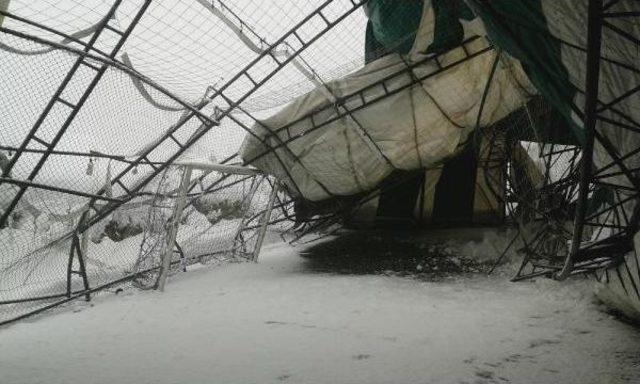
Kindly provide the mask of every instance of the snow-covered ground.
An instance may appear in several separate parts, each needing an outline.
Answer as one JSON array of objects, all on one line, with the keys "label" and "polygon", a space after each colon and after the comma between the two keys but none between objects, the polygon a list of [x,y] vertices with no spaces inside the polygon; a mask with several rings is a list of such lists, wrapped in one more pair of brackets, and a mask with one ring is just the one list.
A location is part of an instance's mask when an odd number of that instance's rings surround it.
[{"label": "snow-covered ground", "polygon": [[[605,314],[593,299],[590,281],[579,280],[561,283],[545,280],[510,284],[506,271],[488,277],[483,274],[447,275],[434,279],[377,271],[388,266],[358,268],[358,261],[340,262],[341,255],[319,255],[317,250],[271,243],[263,251],[260,264],[241,263],[202,268],[173,278],[164,293],[131,291],[97,298],[90,304],[80,302],[58,312],[0,329],[0,384],[181,383],[521,383],[603,384],[640,382],[640,330]],[[359,252],[356,242],[351,252]]]}]

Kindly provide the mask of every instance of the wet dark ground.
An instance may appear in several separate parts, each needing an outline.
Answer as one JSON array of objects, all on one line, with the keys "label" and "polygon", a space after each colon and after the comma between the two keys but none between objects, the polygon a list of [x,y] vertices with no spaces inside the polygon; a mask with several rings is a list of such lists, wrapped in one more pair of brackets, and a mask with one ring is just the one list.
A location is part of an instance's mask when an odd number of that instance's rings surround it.
[{"label": "wet dark ground", "polygon": [[305,267],[317,272],[360,275],[367,274],[375,274],[412,277],[429,280],[437,280],[455,275],[488,272],[493,264],[479,262],[466,257],[459,250],[451,241],[427,241],[405,236],[399,236],[393,233],[377,232],[352,232],[330,239],[320,241],[311,244],[299,253],[306,261]]}]

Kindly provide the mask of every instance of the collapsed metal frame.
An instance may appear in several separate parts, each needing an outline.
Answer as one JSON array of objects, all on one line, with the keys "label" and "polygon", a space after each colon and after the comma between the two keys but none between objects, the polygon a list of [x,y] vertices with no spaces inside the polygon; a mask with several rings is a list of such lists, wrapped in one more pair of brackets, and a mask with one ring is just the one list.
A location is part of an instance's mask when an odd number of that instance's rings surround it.
[{"label": "collapsed metal frame", "polygon": [[[270,131],[267,137],[277,138],[278,143],[248,159],[244,159],[243,164],[248,165],[280,148],[285,148],[290,143],[310,133],[323,128],[334,122],[347,117],[354,118],[353,114],[398,93],[406,90],[475,58],[495,51],[491,43],[482,37],[474,36],[463,40],[460,45],[444,52],[430,54],[419,60],[412,62],[402,60],[402,67],[397,71],[357,91],[342,96],[334,103],[310,112],[279,128]],[[309,233],[323,230],[340,222],[344,219],[343,206],[328,213],[318,215],[304,223],[300,228],[296,229],[294,238],[291,243],[297,242]],[[350,210],[354,210],[379,196],[382,190],[376,189],[346,208]],[[290,128],[296,124],[307,119],[311,121],[312,126],[307,130],[294,135],[290,134]],[[443,64],[443,57],[456,50],[460,53],[459,58]],[[493,79],[491,74],[488,79],[484,92],[486,96]],[[498,63],[500,55],[498,51],[494,61],[492,73]],[[482,115],[483,108],[479,108],[476,125],[478,125]],[[404,79],[400,85],[392,86],[393,80]],[[321,118],[330,111],[335,113],[329,118]],[[401,179],[387,187],[392,188],[402,182]],[[291,202],[281,202],[277,207],[284,207]],[[323,188],[328,195],[335,197],[340,197]],[[491,167],[501,167],[502,163],[497,164],[493,161]],[[433,68],[429,71],[423,71],[429,64]],[[422,68],[420,74],[416,73],[415,68]],[[286,138],[278,137],[286,132]],[[477,44],[480,39],[486,44]],[[371,97],[371,93],[379,96]]]},{"label": "collapsed metal frame", "polygon": [[[14,321],[81,297],[89,299],[90,295],[102,289],[134,279],[150,271],[143,271],[98,287],[90,287],[87,281],[80,239],[85,231],[127,202],[143,194],[142,188],[168,166],[174,163],[183,152],[227,117],[251,134],[252,130],[231,114],[242,110],[241,103],[316,40],[367,1],[351,1],[353,6],[337,19],[330,21],[322,14],[322,10],[335,0],[328,0],[262,52],[230,80],[217,89],[210,88],[205,100],[195,105],[184,102],[170,92],[116,59],[116,55],[152,0],[146,0],[126,32],[118,33],[122,38],[113,51],[107,54],[95,48],[94,44],[102,31],[115,29],[108,24],[110,17],[105,17],[88,43],[27,21],[30,24],[65,37],[80,45],[82,49],[71,48],[0,26],[0,33],[6,33],[77,54],[78,59],[21,146],[17,148],[10,167],[4,169],[0,184],[18,185],[20,191],[11,203],[11,208],[15,207],[27,188],[47,189],[92,198],[89,206],[93,213],[87,211],[72,234],[66,294],[24,299],[27,301],[42,301],[63,298],[57,302],[10,321]],[[111,181],[111,185],[120,187],[124,193],[115,198],[105,195],[105,188],[93,194],[39,184],[32,182],[48,156],[58,152],[54,148],[108,67],[113,67],[129,73],[183,106],[186,112],[162,137],[133,160],[123,160],[128,166]],[[593,217],[587,215],[587,200],[595,185],[609,185],[602,178],[618,175],[624,175],[633,187],[616,186],[616,194],[633,192],[633,196],[623,199],[618,196],[618,203],[599,213],[610,213],[623,216],[625,212],[616,210],[628,200],[637,199],[640,194],[640,183],[635,173],[637,169],[628,169],[623,162],[640,151],[619,155],[604,136],[598,132],[598,120],[635,132],[640,132],[640,124],[625,116],[626,123],[619,122],[600,114],[603,110],[610,109],[634,92],[640,92],[640,86],[608,103],[597,101],[600,53],[600,37],[607,24],[606,19],[614,17],[640,18],[640,12],[628,14],[606,14],[606,9],[618,1],[614,0],[603,6],[603,0],[591,0],[589,11],[589,26],[587,100],[584,119],[587,141],[582,150],[583,159],[591,158],[595,141],[602,144],[612,157],[613,162],[598,170],[591,169],[591,161],[581,161],[582,173],[579,185],[579,206],[576,211],[572,247],[562,266],[534,266],[533,273],[522,274],[524,266],[531,263],[531,258],[526,258],[517,279],[543,275],[564,279],[569,275],[597,270],[620,261],[620,255],[632,248],[632,238],[636,231],[640,220],[638,209],[618,227],[620,233],[594,243],[583,242],[584,227],[604,228],[606,224],[589,222]],[[313,130],[320,129],[333,121],[347,116],[385,98],[476,56],[492,50],[491,45],[477,52],[467,52],[466,45],[472,40],[463,42],[464,58],[444,66],[440,65],[437,55],[430,56],[419,62],[407,64],[404,69],[360,91],[336,100],[336,104],[326,108],[335,108],[337,115],[332,120],[320,121],[313,117],[325,110],[315,111],[301,119],[312,118]],[[38,128],[54,103],[61,103],[72,109],[72,114],[61,128],[54,141],[47,143],[37,137]],[[97,74],[78,103],[74,104],[59,98],[79,64],[95,69]],[[22,154],[34,150],[27,145],[33,141],[44,145],[42,164],[38,163],[27,180],[10,179],[11,169]],[[276,151],[300,136],[290,136],[287,140],[273,140],[279,132],[288,131],[293,122],[261,140],[267,149],[255,158],[246,160],[245,165],[271,152],[278,156]],[[165,141],[173,141],[179,148],[166,162],[158,163],[149,160],[154,150]],[[297,32],[317,15],[326,23],[311,39],[304,41]],[[139,165],[149,166],[152,170],[143,180],[133,185],[125,185],[123,179]],[[253,87],[236,100],[229,99],[224,93],[241,80],[249,80]],[[255,79],[249,74],[252,69],[264,60],[274,60],[276,67],[262,79]],[[175,133],[194,119],[200,120],[200,128],[185,142],[179,142]],[[285,58],[280,60],[275,53],[280,44],[287,44],[288,38],[296,40],[300,47]],[[413,68],[430,61],[436,63],[436,70],[419,78],[414,75]],[[411,81],[398,88],[389,89],[387,83],[391,78],[411,75]],[[226,109],[217,109],[213,116],[204,115],[202,111],[210,102],[228,105]],[[316,229],[335,220],[335,215],[315,219],[309,229]],[[71,278],[76,274],[83,278],[84,290],[71,291]],[[364,93],[375,87],[383,89],[383,96],[373,99],[364,98]],[[282,201],[274,194],[279,202],[270,201],[270,206],[285,211],[291,201]],[[0,226],[5,224],[11,209],[0,216]],[[629,36],[623,31],[617,32],[638,44],[638,37]],[[123,0],[117,0],[108,14],[112,15]],[[621,168],[620,172],[601,173],[615,166]],[[205,194],[216,190],[215,183],[206,188]],[[110,158],[120,158],[112,155],[88,154]],[[72,269],[75,259],[80,268],[76,271]],[[197,181],[193,181],[185,193],[192,190]],[[17,18],[9,13],[1,12],[4,16]],[[107,202],[102,206],[96,206],[97,201]],[[80,153],[68,153],[70,155],[87,156]],[[19,302],[15,300],[0,305]]]},{"label": "collapsed metal frame", "polygon": [[[109,12],[95,28],[95,32],[87,43],[75,37],[4,11],[0,11],[5,16],[62,37],[68,42],[79,45],[80,49],[0,26],[0,32],[77,55],[77,59],[54,94],[23,142],[15,151],[8,166],[3,168],[0,184],[18,186],[18,191],[12,199],[9,207],[0,218],[0,227],[5,225],[10,215],[28,188],[47,190],[90,198],[87,209],[70,236],[72,240],[69,254],[66,293],[0,302],[0,305],[55,300],[59,300],[7,321],[0,322],[0,326],[24,318],[84,296],[88,301],[92,293],[139,277],[152,270],[140,271],[115,281],[96,287],[90,287],[84,266],[84,257],[79,240],[89,228],[112,213],[119,207],[142,194],[142,188],[172,164],[189,148],[223,119],[228,118],[250,134],[255,136],[252,130],[231,114],[242,109],[241,103],[322,36],[368,1],[349,0],[347,8],[337,17],[329,18],[323,13],[335,0],[326,0],[260,53],[249,63],[219,88],[209,87],[203,100],[195,105],[185,102],[169,91],[116,58],[117,54],[153,0],[144,0],[125,32],[108,24],[123,0],[115,0]],[[113,67],[135,77],[145,84],[159,91],[184,108],[186,112],[161,137],[131,160],[125,161],[126,167],[110,180],[110,187],[119,187],[122,192],[116,197],[108,196],[106,186],[95,193],[88,193],[33,182],[49,155],[60,152],[54,149],[85,102],[109,67]],[[70,108],[71,112],[50,144],[36,136],[39,128],[57,102]],[[95,71],[95,75],[76,105],[60,97],[81,64]],[[33,141],[45,146],[40,160],[29,174],[27,180],[18,180],[11,177],[11,170],[22,155],[34,151],[29,146]],[[105,29],[121,37],[109,54],[96,48],[95,43]],[[149,160],[156,148],[169,141],[175,143],[179,148],[162,163]],[[186,142],[179,142],[176,133],[196,118],[200,125]],[[132,185],[125,185],[124,178],[137,170],[136,166],[149,166],[151,171]],[[251,87],[234,100],[225,95],[226,91],[245,80],[250,81]],[[251,69],[269,64],[270,71],[259,79],[251,76]],[[77,291],[71,291],[71,281],[74,275],[82,277],[84,289]],[[228,106],[223,109],[216,107],[213,116],[207,116],[201,111],[209,104]],[[286,57],[278,58],[278,47],[284,44],[289,48]],[[303,29],[308,32],[310,28],[315,32],[306,40],[301,37]],[[273,192],[268,208],[272,208],[277,192]],[[265,234],[261,232],[257,241],[261,243]],[[97,154],[120,160],[119,156]],[[72,156],[87,156],[85,154],[73,152]],[[188,192],[197,184],[197,179],[189,187]],[[266,225],[267,221],[261,219],[259,225]],[[98,207],[98,200],[107,203]],[[72,269],[76,262],[79,266],[78,270]],[[207,192],[211,191],[213,186],[207,186]],[[322,26],[316,26],[319,19]],[[257,219],[253,216],[249,221]]]},{"label": "collapsed metal frame", "polygon": [[[538,232],[530,242],[523,238],[524,246],[522,250],[525,257],[513,281],[540,276],[546,276],[561,280],[576,274],[594,273],[598,279],[609,274],[609,267],[614,267],[615,273],[620,274],[620,267],[629,272],[624,256],[633,249],[633,237],[640,227],[640,179],[637,174],[640,169],[627,166],[624,162],[640,153],[640,147],[621,155],[605,134],[600,132],[601,123],[606,123],[616,128],[640,134],[640,124],[614,107],[632,95],[640,92],[640,83],[607,103],[599,99],[600,62],[605,62],[640,74],[640,68],[635,68],[603,56],[601,52],[601,40],[604,27],[640,46],[640,37],[634,36],[606,21],[613,18],[640,19],[640,12],[606,12],[620,0],[611,0],[605,4],[603,0],[591,0],[589,4],[588,17],[587,65],[584,113],[580,114],[585,132],[585,141],[581,147],[557,148],[553,143],[543,156],[547,175],[557,162],[553,157],[563,153],[571,153],[570,166],[566,168],[558,181],[544,187],[555,193],[561,190],[566,201],[578,200],[573,212],[573,229],[554,228],[563,233],[570,246],[565,252],[560,264],[536,263],[536,257],[550,245],[554,252],[559,252],[554,240],[549,240],[548,233]],[[333,106],[329,106],[304,116],[272,132],[272,137],[284,131],[289,137],[271,149],[282,147],[308,133],[353,113],[430,77],[431,73],[418,79],[413,76],[412,68],[430,60],[438,61],[436,56],[408,65],[402,73],[396,73],[356,93],[342,97],[337,101],[338,105],[352,105],[346,113]],[[589,199],[598,187],[612,188],[615,202],[593,212],[589,212]],[[340,220],[339,214],[332,213],[314,220],[294,241],[299,240],[304,234],[330,225]],[[593,155],[596,142],[603,147],[612,160],[598,169],[593,169]],[[386,85],[387,80],[406,73],[412,74],[412,81],[397,89],[389,90]],[[311,118],[312,128],[297,135],[291,135],[289,128],[298,122]],[[365,100],[365,91],[382,86],[385,95],[371,100]],[[316,117],[333,108],[337,114],[328,120],[318,121]],[[627,183],[613,184],[602,179],[623,175]],[[629,217],[623,205],[635,201],[634,213]],[[267,150],[244,162],[250,163],[268,154],[272,151]],[[608,110],[623,121],[616,120],[602,114]],[[633,291],[640,298],[640,282],[633,285]],[[468,55],[461,62],[492,49],[488,49]],[[590,242],[585,236],[595,234],[600,239]],[[553,221],[548,212],[543,212],[543,220]],[[601,236],[605,229],[614,230],[610,235]],[[490,166],[494,168],[504,166],[493,161]],[[604,173],[614,167],[621,169],[616,172]],[[447,69],[439,66],[434,74]],[[359,205],[376,196],[360,201]],[[609,223],[613,217],[614,224]]]},{"label": "collapsed metal frame", "polygon": [[[633,238],[640,225],[640,179],[637,174],[640,169],[628,167],[624,162],[640,153],[640,147],[621,155],[605,134],[599,132],[602,122],[616,128],[640,134],[640,124],[614,107],[632,95],[640,92],[640,83],[607,103],[599,99],[600,62],[605,62],[623,69],[640,73],[640,69],[610,59],[601,55],[601,40],[604,28],[611,30],[640,47],[640,36],[634,36],[606,21],[613,18],[640,19],[640,12],[606,12],[621,0],[610,0],[605,4],[603,0],[590,0],[588,14],[587,66],[584,113],[580,113],[585,133],[585,140],[581,147],[559,148],[552,144],[543,156],[547,173],[558,161],[552,157],[562,153],[572,153],[571,164],[564,172],[560,180],[544,187],[555,193],[561,190],[566,201],[578,200],[572,215],[573,229],[556,228],[570,245],[559,264],[537,263],[536,257],[551,245],[554,252],[560,251],[548,237],[548,233],[538,232],[530,242],[523,238],[524,246],[521,250],[525,257],[513,281],[545,275],[562,281],[573,274],[595,273],[598,278],[609,273],[607,268],[621,265],[629,271],[624,256],[633,249]],[[428,74],[419,79],[414,76],[411,68],[438,57],[430,57],[420,62],[408,65],[402,73],[412,74],[412,81],[397,89],[387,90],[386,81],[401,74],[393,74],[361,91],[340,98],[336,104],[354,106],[345,113],[334,106],[329,106],[301,117],[271,133],[273,137],[284,131],[289,138],[244,162],[250,163],[312,131],[319,129],[334,121],[349,116],[353,113],[417,83],[432,75]],[[589,200],[597,187],[611,188],[614,192],[614,203],[594,212],[589,212]],[[602,146],[612,160],[598,169],[593,169],[593,151],[596,143]],[[328,226],[340,220],[339,214],[329,214],[312,222],[304,233]],[[312,128],[297,135],[291,135],[289,128],[298,122],[311,118]],[[365,100],[365,91],[382,86],[385,95],[371,100]],[[602,180],[614,176],[623,176],[629,185],[615,184]],[[321,121],[313,117],[320,116],[329,109],[335,109],[336,115],[327,120]],[[629,202],[636,202],[633,214],[629,217],[623,206]],[[605,229],[613,229],[614,233],[608,236],[600,236]],[[601,238],[595,241],[590,241],[584,237],[595,234]],[[620,121],[602,114],[607,110],[611,111]],[[544,220],[553,221],[548,212],[542,212]],[[504,166],[493,161],[490,166],[494,168]],[[634,291],[640,298],[640,289],[634,285]],[[621,170],[615,172],[604,172],[616,167]],[[493,48],[489,47],[483,51],[474,53],[472,57]],[[439,67],[435,73],[448,69]],[[613,216],[614,224],[608,223]],[[467,55],[461,62],[471,57]]]},{"label": "collapsed metal frame", "polygon": [[[202,262],[204,258],[214,255],[210,254],[185,255],[177,240],[178,230],[184,209],[195,200],[187,200],[194,170],[213,172],[217,172],[222,175],[221,180],[231,175],[247,176],[240,179],[239,183],[251,178],[251,185],[250,190],[242,200],[242,218],[236,230],[233,240],[234,246],[230,249],[215,252],[229,253],[236,257],[246,259],[250,261],[257,262],[269,221],[278,188],[277,184],[272,186],[266,208],[257,212],[252,216],[247,215],[248,210],[260,185],[268,180],[268,176],[256,169],[239,166],[231,166],[205,162],[179,161],[171,165],[181,174],[179,187],[175,191],[171,191],[167,194],[156,193],[154,197],[163,199],[169,197],[175,201],[172,208],[170,217],[166,226],[162,226],[160,234],[155,234],[157,238],[154,243],[161,246],[159,257],[158,277],[148,286],[134,279],[135,284],[141,288],[151,288],[163,291],[169,274],[174,263],[173,257],[176,252],[180,255],[180,264],[184,272],[189,262]],[[244,237],[248,224],[258,219],[258,224],[252,229],[258,229],[255,247],[248,252],[242,247],[246,245]],[[154,235],[153,230],[144,232],[143,244],[148,241],[147,235]],[[150,215],[154,213],[154,208],[167,208],[161,205],[156,207],[153,201],[149,211]],[[163,173],[164,178],[170,168]],[[151,279],[145,276],[146,281]],[[232,185],[228,183],[225,187]],[[138,265],[136,269],[141,269]]]},{"label": "collapsed metal frame", "polygon": [[[283,67],[326,32],[366,2],[351,1],[353,7],[332,22],[322,15],[322,10],[330,4],[331,0],[324,3],[268,48],[260,52],[257,58],[219,89],[210,89],[213,93],[207,96],[207,100],[193,106],[181,100],[168,91],[125,64],[117,60],[116,55],[124,40],[108,55],[98,49],[92,44],[97,37],[86,43],[78,39],[6,12],[3,15],[53,33],[81,46],[81,50],[6,28],[0,26],[0,32],[12,35],[79,55],[78,62],[95,67],[99,64],[103,74],[111,66],[134,76],[184,107],[187,113],[158,140],[133,160],[105,154],[56,151],[54,144],[43,153],[47,156],[53,154],[102,157],[122,161],[129,166],[110,181],[112,186],[118,185],[125,193],[114,197],[106,196],[104,188],[93,194],[3,177],[0,182],[20,186],[22,192],[13,199],[13,208],[27,188],[37,188],[92,198],[88,206],[94,213],[85,212],[77,227],[70,235],[72,240],[68,259],[67,290],[66,294],[27,298],[22,301],[48,300],[59,297],[73,298],[85,292],[87,300],[95,290],[89,285],[84,266],[84,257],[79,241],[87,229],[133,198],[142,195],[141,188],[160,173],[192,144],[226,116],[252,135],[251,129],[230,115],[236,109],[242,111],[240,103]],[[345,107],[338,110],[341,118],[402,90],[474,57],[491,50],[489,46],[477,52],[469,52],[466,47],[473,39],[463,42],[464,58],[445,65],[440,64],[438,55],[433,55],[418,63],[406,64],[404,69],[359,92],[336,100],[336,104]],[[148,155],[163,142],[169,140],[178,144],[179,150],[165,163],[151,162]],[[253,88],[238,100],[232,101],[224,95],[223,91],[245,76],[254,84]],[[149,165],[153,170],[143,181],[132,187],[125,186],[121,179],[138,165]],[[317,14],[325,23],[324,28],[310,40],[304,42],[297,31]],[[257,82],[248,73],[262,58],[272,58],[278,65],[272,72]],[[187,143],[179,143],[174,134],[178,130],[194,117],[203,123]],[[278,60],[273,50],[292,35],[301,45],[299,50],[288,54],[284,60]],[[224,111],[218,109],[212,118],[202,114],[201,110],[218,96],[230,106]],[[436,68],[433,72],[418,78],[413,73],[413,68],[428,61],[435,62]],[[389,89],[386,84],[392,77],[411,75],[411,81],[398,89]],[[372,100],[365,100],[363,92],[374,87],[382,87],[385,95]],[[107,17],[96,28],[96,35],[105,29],[113,30],[108,24],[120,0],[114,6]],[[67,75],[49,103],[62,102],[56,99],[73,75],[75,66]],[[74,275],[81,276],[84,287],[82,291],[71,291],[71,280]],[[12,159],[14,165],[22,153],[35,151],[28,147],[29,140],[25,140]],[[143,15],[151,0],[147,0],[127,31],[127,36]],[[285,219],[290,219],[287,209],[291,201],[280,201],[275,208],[281,209]],[[58,141],[73,120],[74,113],[60,130]],[[267,144],[265,139],[266,154],[287,143],[280,142],[274,147]],[[100,79],[97,79],[87,91],[83,101],[87,98]],[[345,105],[353,105],[353,100],[361,100],[361,104],[350,110]],[[206,187],[205,194],[214,191],[218,182]],[[140,276],[143,272],[137,273],[122,281],[132,280]],[[326,223],[327,218],[321,218],[312,221],[318,224]],[[43,112],[39,122],[45,119],[50,107]],[[319,129],[331,121],[326,121],[313,127]],[[194,181],[189,188],[190,192],[198,182]],[[5,222],[10,211],[8,210],[2,218]],[[107,204],[96,206],[97,201],[102,201]],[[37,131],[37,122],[30,135]],[[71,269],[74,264],[78,264],[78,270]],[[2,304],[15,303],[19,301],[13,300]],[[8,175],[11,169],[4,169]],[[33,172],[35,177],[39,168]],[[231,157],[222,162],[231,161]],[[291,43],[286,45],[291,50]],[[83,106],[77,105],[78,110]]]},{"label": "collapsed metal frame", "polygon": [[[640,73],[640,68],[621,63],[604,56],[602,39],[605,31],[613,32],[630,43],[640,47],[640,36],[636,36],[613,25],[609,20],[617,18],[640,21],[640,10],[629,12],[613,12],[607,11],[621,0],[590,0],[588,6],[586,61],[585,97],[584,112],[579,116],[583,123],[584,141],[580,147],[565,148],[556,151],[552,145],[546,160],[547,173],[552,166],[551,157],[562,152],[571,153],[571,164],[558,181],[546,186],[564,194],[565,201],[575,200],[572,228],[557,225],[560,239],[568,248],[563,251],[554,244],[548,233],[537,232],[530,241],[523,239],[525,257],[514,280],[520,280],[538,276],[546,276],[561,280],[577,274],[593,274],[599,280],[608,279],[610,273],[616,273],[626,292],[640,298],[639,282],[634,281],[625,257],[634,249],[633,239],[640,226],[640,186],[639,169],[630,164],[633,157],[640,153],[640,147],[622,154],[603,131],[604,127],[629,134],[640,134],[640,123],[624,113],[617,107],[631,96],[640,93],[640,84],[633,84],[631,88],[607,101],[601,99],[599,87],[603,63],[614,66],[618,69]],[[599,188],[608,189],[612,195],[612,201],[595,209],[590,201]],[[611,160],[598,168],[594,168],[594,152],[597,146],[603,149]],[[624,285],[621,273],[627,273],[633,286],[628,289]],[[545,252],[557,257],[553,263],[544,257]],[[614,182],[611,177],[619,177]]]}]

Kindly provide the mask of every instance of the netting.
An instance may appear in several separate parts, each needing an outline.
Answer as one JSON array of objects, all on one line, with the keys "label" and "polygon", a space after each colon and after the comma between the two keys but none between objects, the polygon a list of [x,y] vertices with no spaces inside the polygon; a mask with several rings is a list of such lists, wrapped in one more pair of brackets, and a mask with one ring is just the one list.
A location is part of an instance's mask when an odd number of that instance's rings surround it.
[{"label": "netting", "polygon": [[[161,272],[172,273],[194,264],[226,259],[256,259],[267,221],[284,222],[291,218],[289,198],[272,192],[275,181],[264,175],[211,171],[209,164],[238,164],[237,151],[255,119],[314,87],[318,81],[339,76],[363,64],[362,54],[354,47],[362,45],[363,14],[354,12],[359,6],[347,0],[316,5],[291,2],[268,6],[251,2],[96,1],[92,2],[68,1],[25,2],[11,1],[2,22],[0,79],[5,90],[0,97],[0,145],[3,177],[0,187],[2,294],[0,323],[124,281],[143,287],[157,287]],[[338,33],[351,39],[321,40],[311,47],[308,40],[316,40],[338,22],[342,20]],[[181,199],[177,192],[187,168],[192,176]],[[312,69],[305,61],[321,56],[334,58]],[[322,18],[308,16],[322,9]],[[170,165],[187,161],[189,166]],[[277,197],[273,215],[268,215]]]},{"label": "netting", "polygon": [[[554,67],[553,82],[526,53],[551,34],[546,25],[518,41],[499,28],[503,22],[520,29],[528,20],[495,17],[494,11],[521,5],[507,2],[494,10],[470,0],[464,2],[328,0],[320,3],[287,1],[49,0],[44,1],[0,0],[0,172],[0,323],[102,290],[131,283],[142,288],[162,287],[168,276],[195,265],[223,260],[255,260],[267,230],[280,232],[289,226],[292,241],[364,220],[397,224],[399,218],[425,225],[515,225],[522,242],[523,265],[516,278],[603,270],[622,261],[637,227],[637,146],[631,134],[637,130],[634,101],[639,87],[632,81],[626,88],[614,81],[603,93],[601,125],[609,130],[596,139],[595,151],[585,146],[579,131],[597,118],[583,115],[583,99],[598,92],[587,85],[583,59],[595,57],[604,64],[603,77],[626,70],[633,81],[638,72],[632,49],[621,49],[621,36],[637,46],[637,37],[619,32],[631,12],[610,15],[602,51],[607,57],[595,55],[581,32],[572,37],[558,17],[565,5],[545,1],[546,10],[560,8],[547,16],[565,60],[575,73]],[[568,103],[552,91],[561,85],[576,93]],[[602,176],[583,171],[593,156]],[[553,65],[560,48],[539,52]],[[526,9],[535,17],[545,9]],[[607,7],[629,7],[612,1]]]},{"label": "netting", "polygon": [[[243,175],[211,171],[198,185],[216,186],[205,191],[198,186],[184,196],[179,195],[180,182],[188,166],[170,166],[159,176],[154,191],[147,196],[138,197],[123,205],[78,237],[74,230],[85,216],[80,214],[55,220],[36,218],[31,222],[27,217],[12,221],[3,233],[6,246],[2,266],[2,293],[7,302],[17,302],[3,307],[3,316],[17,316],[42,305],[42,299],[31,303],[28,299],[45,297],[52,300],[76,296],[89,289],[93,289],[118,281],[144,288],[157,287],[165,258],[169,263],[165,273],[170,275],[194,265],[225,261],[256,260],[259,249],[258,239],[264,232],[269,212],[270,180],[262,175]],[[195,181],[201,171],[193,171]],[[55,194],[49,197],[54,201],[59,199]]]}]

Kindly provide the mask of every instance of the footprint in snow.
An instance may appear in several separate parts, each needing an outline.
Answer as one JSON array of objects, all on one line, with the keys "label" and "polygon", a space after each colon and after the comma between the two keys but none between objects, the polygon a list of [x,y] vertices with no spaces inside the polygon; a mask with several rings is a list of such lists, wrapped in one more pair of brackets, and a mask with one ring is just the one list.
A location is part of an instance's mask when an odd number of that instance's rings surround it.
[{"label": "footprint in snow", "polygon": [[285,325],[288,323],[277,321],[265,321],[265,324],[272,325]]},{"label": "footprint in snow", "polygon": [[482,383],[488,382],[484,380],[490,380],[491,382],[495,382],[494,379],[494,373],[493,371],[483,370],[477,370],[474,374],[482,380],[476,380]]},{"label": "footprint in snow", "polygon": [[530,342],[529,347],[530,348],[535,348],[546,345],[553,345],[558,344],[561,342],[559,340],[541,339],[535,339]]}]

